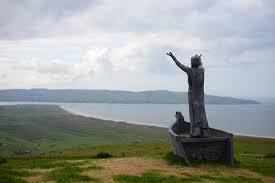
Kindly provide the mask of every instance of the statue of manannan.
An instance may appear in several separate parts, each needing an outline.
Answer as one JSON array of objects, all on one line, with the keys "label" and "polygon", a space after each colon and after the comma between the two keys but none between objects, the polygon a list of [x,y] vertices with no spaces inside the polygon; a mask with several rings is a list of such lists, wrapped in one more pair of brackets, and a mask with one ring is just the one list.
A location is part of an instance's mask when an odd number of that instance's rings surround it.
[{"label": "statue of manannan", "polygon": [[175,56],[170,52],[166,54],[169,55],[180,69],[187,73],[188,77],[188,82],[189,86],[188,93],[189,108],[190,122],[190,136],[195,137],[209,137],[209,133],[208,129],[209,129],[208,123],[205,110],[204,95],[204,69],[202,65],[201,59],[201,55],[196,55],[192,57],[191,58],[191,68],[186,66],[179,62]]}]

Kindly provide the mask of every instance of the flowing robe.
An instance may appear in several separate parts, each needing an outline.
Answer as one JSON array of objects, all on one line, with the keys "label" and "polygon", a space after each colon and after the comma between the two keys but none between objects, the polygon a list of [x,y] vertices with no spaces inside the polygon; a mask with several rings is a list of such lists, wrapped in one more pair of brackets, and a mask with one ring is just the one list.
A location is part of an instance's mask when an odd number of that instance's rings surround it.
[{"label": "flowing robe", "polygon": [[199,137],[207,137],[208,135],[208,128],[209,128],[205,110],[204,95],[204,70],[202,67],[196,68],[191,68],[184,65],[177,61],[174,62],[178,65],[179,69],[180,68],[187,73],[188,77],[188,82],[189,86],[188,93],[189,108],[190,122],[190,136]]}]

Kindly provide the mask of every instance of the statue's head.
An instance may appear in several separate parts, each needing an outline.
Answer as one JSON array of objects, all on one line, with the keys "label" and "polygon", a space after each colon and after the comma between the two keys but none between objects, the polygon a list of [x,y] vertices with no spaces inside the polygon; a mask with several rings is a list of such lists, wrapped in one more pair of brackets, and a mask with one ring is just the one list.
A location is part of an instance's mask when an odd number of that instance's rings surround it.
[{"label": "statue's head", "polygon": [[193,68],[197,68],[202,65],[201,58],[202,54],[200,55],[196,55],[191,57],[191,67]]}]

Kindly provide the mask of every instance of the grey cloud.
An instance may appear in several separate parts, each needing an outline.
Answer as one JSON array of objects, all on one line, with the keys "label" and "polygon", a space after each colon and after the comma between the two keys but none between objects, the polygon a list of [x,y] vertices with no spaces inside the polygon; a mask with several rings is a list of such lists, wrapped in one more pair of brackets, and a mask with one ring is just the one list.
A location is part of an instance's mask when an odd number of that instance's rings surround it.
[{"label": "grey cloud", "polygon": [[34,71],[39,73],[42,74],[48,74],[67,75],[72,74],[72,66],[74,65],[66,63],[62,60],[48,60],[34,59],[30,59],[32,60],[21,61],[20,63],[14,64],[13,69],[20,70],[30,71]]},{"label": "grey cloud", "polygon": [[0,33],[0,38],[8,40],[11,39],[26,39],[36,37],[47,36],[51,31],[54,26],[53,25],[57,24],[65,17],[72,16],[88,8],[91,8],[91,6],[94,2],[94,0],[83,0],[79,1],[71,0],[60,0],[56,1],[52,0],[2,0],[0,3],[0,24],[1,28]]},{"label": "grey cloud", "polygon": [[[275,36],[274,38],[275,27],[273,22],[275,18],[275,0],[250,0],[246,1],[234,0],[227,1],[207,0],[203,1],[195,0],[190,1],[178,0],[172,0],[168,2],[164,0],[145,0],[135,1],[119,0],[91,1],[61,0],[57,1],[43,0],[1,0],[0,5],[0,41],[1,45],[0,58],[18,59],[22,55],[29,58],[37,56],[46,60],[52,52],[55,58],[59,58],[65,62],[55,69],[54,64],[35,66],[36,71],[49,74],[53,72],[65,75],[71,71],[65,64],[70,62],[78,66],[74,72],[74,78],[96,76],[96,69],[115,74],[125,72],[146,71],[146,74],[172,76],[177,73],[177,68],[171,64],[165,54],[168,50],[174,52],[181,61],[188,65],[191,56],[196,53],[203,53],[203,61],[207,68],[217,70],[239,68],[241,74],[245,71],[243,66],[255,68],[260,67],[265,70],[269,67],[268,74],[274,73]],[[74,50],[76,53],[74,59],[68,52],[67,47],[76,43],[83,50],[87,50],[95,48],[110,48],[99,57],[93,56],[86,62],[81,59],[85,51]],[[54,44],[49,42],[45,49],[43,40],[39,43],[42,50],[18,51],[12,47],[23,47],[17,40],[29,41],[31,49],[39,45],[33,38],[43,38],[48,41],[55,40]],[[12,40],[13,45],[7,52],[7,43],[2,40]],[[235,78],[242,77],[239,73],[235,72]],[[253,69],[255,79],[259,72]],[[211,78],[220,79],[217,74]],[[100,87],[105,84],[100,82]],[[27,66],[21,66],[22,70]],[[82,73],[81,77],[76,73]],[[268,77],[262,80],[268,81]],[[274,88],[268,89],[274,91]],[[215,83],[211,86],[215,87]]]},{"label": "grey cloud", "polygon": [[[204,41],[218,41],[226,37],[251,38],[260,37],[265,41],[271,38],[275,30],[275,26],[271,23],[275,16],[273,12],[275,5],[274,1],[244,1],[245,3],[240,3],[237,1],[218,1],[214,0],[202,1],[197,0],[191,1],[172,1],[168,2],[163,0],[155,1],[127,1],[123,0],[119,1],[96,1],[86,0],[82,1],[68,0],[53,1],[39,0],[34,0],[12,1],[5,0],[1,1],[0,26],[1,24],[0,39],[26,39],[34,37],[41,37],[50,35],[77,34],[85,33],[96,34],[99,32],[112,33],[116,32],[121,34],[131,32],[138,34],[142,34],[153,33],[163,31],[179,31],[186,36],[195,36],[199,37]],[[274,37],[271,42],[274,44]]]}]

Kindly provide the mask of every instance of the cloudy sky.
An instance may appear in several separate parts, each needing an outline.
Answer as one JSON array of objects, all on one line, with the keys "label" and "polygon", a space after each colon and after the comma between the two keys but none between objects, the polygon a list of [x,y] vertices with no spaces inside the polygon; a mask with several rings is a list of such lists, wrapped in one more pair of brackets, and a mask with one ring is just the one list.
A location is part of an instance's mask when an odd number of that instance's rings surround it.
[{"label": "cloudy sky", "polygon": [[172,51],[183,64],[190,65],[190,57],[195,54],[203,53],[202,60],[206,71],[205,92],[209,94],[239,97],[275,97],[275,35],[275,10],[275,3],[271,0],[228,0],[224,1],[208,0],[201,1],[197,0],[168,0],[140,0],[136,1],[120,0],[57,0],[0,0],[0,89],[17,88],[45,88],[108,89],[140,91],[141,90],[164,90],[187,91],[187,76],[166,56],[166,52]]}]

